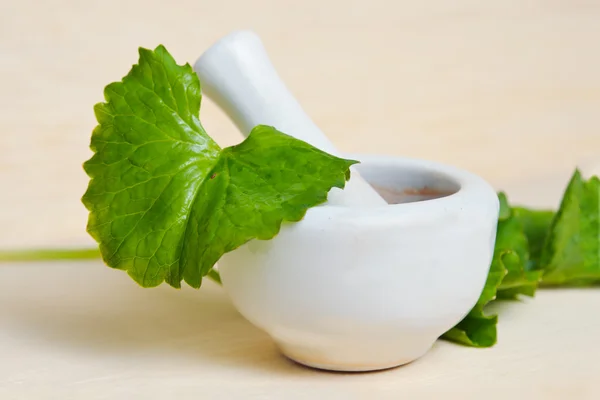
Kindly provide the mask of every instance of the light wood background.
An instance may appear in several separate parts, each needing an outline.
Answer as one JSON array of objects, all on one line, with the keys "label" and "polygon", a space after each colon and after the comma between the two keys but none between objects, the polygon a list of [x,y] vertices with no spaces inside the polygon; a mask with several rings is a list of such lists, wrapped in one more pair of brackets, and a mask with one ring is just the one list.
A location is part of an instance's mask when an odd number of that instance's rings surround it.
[{"label": "light wood background", "polygon": [[[0,0],[0,247],[73,246],[93,244],[85,232],[86,211],[79,201],[88,181],[80,165],[91,155],[87,147],[95,122],[92,110],[107,83],[120,79],[137,60],[137,48],[164,44],[180,63],[193,62],[215,40],[235,29],[253,29],[261,36],[278,71],[315,121],[343,151],[388,154],[435,159],[477,172],[517,202],[544,207],[555,206],[575,166],[587,173],[600,173],[600,3],[596,0],[414,1],[342,0],[84,1]],[[464,397],[469,398],[600,398],[596,383],[600,367],[599,291],[544,291],[528,304],[508,304],[502,309],[499,345],[482,351],[439,342],[429,355],[409,366],[376,374],[345,375],[316,372],[296,366],[279,357],[268,338],[245,321],[233,309],[220,288],[209,285],[198,292],[163,288],[145,291],[134,286],[124,274],[94,263],[11,265],[0,268],[0,399],[208,398],[294,399],[298,398],[351,399]],[[241,141],[241,136],[215,105],[205,98],[200,116],[208,132],[223,146]]]}]

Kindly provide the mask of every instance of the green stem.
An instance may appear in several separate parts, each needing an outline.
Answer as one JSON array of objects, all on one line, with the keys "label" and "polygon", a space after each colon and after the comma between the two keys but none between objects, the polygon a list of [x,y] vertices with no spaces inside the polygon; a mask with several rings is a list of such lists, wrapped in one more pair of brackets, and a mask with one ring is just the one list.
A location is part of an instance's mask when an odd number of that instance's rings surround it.
[{"label": "green stem", "polygon": [[[97,259],[101,258],[101,254],[98,248],[82,248],[80,249],[40,249],[18,250],[12,250],[0,251],[0,263],[5,262],[23,262],[46,261],[75,260],[82,260]],[[219,272],[213,269],[211,269],[208,274],[207,277],[222,286],[222,283]]]},{"label": "green stem", "polygon": [[96,259],[101,257],[99,249],[95,248],[84,248],[80,249],[44,249],[22,250],[16,250],[0,251],[0,262],[20,262],[43,261],[66,260],[73,260]]}]

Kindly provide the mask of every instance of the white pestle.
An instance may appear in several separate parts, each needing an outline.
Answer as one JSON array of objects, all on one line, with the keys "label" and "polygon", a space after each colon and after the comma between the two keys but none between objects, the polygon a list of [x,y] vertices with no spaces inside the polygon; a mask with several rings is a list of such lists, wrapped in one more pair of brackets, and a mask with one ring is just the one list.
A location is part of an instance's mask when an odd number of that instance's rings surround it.
[{"label": "white pestle", "polygon": [[[222,38],[213,45],[195,62],[194,69],[200,78],[203,93],[215,101],[220,108],[228,115],[246,137],[256,125],[268,125],[333,155],[340,156],[339,152],[305,112],[283,82],[274,68],[259,37],[251,31],[236,31]],[[328,203],[333,205],[356,206],[377,206],[387,204],[383,198],[360,176],[354,167],[351,167],[351,179],[347,182],[344,191],[334,187],[328,195]]]}]

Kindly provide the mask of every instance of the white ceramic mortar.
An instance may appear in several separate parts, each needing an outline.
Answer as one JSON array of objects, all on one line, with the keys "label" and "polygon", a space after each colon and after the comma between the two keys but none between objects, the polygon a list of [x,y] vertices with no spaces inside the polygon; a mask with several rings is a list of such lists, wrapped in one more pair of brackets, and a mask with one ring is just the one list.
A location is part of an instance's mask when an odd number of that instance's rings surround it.
[{"label": "white ceramic mortar", "polygon": [[[317,368],[344,371],[365,371],[389,368],[409,362],[425,354],[438,337],[461,320],[475,304],[483,288],[493,254],[499,208],[498,198],[492,187],[481,178],[463,170],[433,162],[395,157],[348,155],[362,162],[355,169],[364,179],[353,179],[347,190],[330,192],[330,201],[324,205],[310,209],[302,221],[283,225],[280,233],[270,241],[255,240],[223,256],[218,264],[225,289],[241,314],[272,337],[284,354],[300,363]],[[195,66],[207,94],[215,99],[246,135],[256,124],[268,124],[332,153],[336,150],[304,113],[275,74],[255,34],[238,32],[219,42],[200,58]],[[435,194],[434,199],[388,206],[369,184],[385,192]]]},{"label": "white ceramic mortar", "polygon": [[270,241],[253,241],[221,258],[219,268],[224,286],[238,311],[251,322],[268,333],[287,356],[303,364],[319,368],[344,371],[360,371],[382,369],[407,363],[425,354],[438,337],[461,320],[475,304],[483,288],[493,253],[499,207],[496,193],[486,182],[470,173],[436,163],[411,159],[353,155],[360,160],[359,170],[368,181],[382,188],[399,192],[417,189],[455,193],[438,199],[370,208],[356,208],[328,205],[311,209],[301,222],[284,225],[279,235]]}]

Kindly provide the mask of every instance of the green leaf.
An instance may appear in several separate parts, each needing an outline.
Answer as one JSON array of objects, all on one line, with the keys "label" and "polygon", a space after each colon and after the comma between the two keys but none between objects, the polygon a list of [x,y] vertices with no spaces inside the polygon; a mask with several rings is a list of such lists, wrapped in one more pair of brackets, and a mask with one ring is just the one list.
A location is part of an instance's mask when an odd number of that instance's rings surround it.
[{"label": "green leaf", "polygon": [[528,265],[528,270],[534,270],[539,269],[539,263],[542,251],[548,234],[549,228],[555,215],[555,211],[543,210],[535,210],[519,207],[513,207],[512,212],[514,217],[519,220],[522,226],[529,245],[529,255],[530,259]]},{"label": "green leaf", "polygon": [[489,273],[483,290],[477,303],[467,316],[454,327],[442,335],[443,339],[474,347],[489,347],[494,345],[497,340],[497,334],[496,329],[497,319],[497,315],[486,315],[483,308],[490,302],[496,298],[496,291],[507,271],[499,261],[495,260],[491,264]]},{"label": "green leaf", "polygon": [[[497,337],[496,329],[497,319],[497,315],[486,315],[484,312],[484,307],[496,298],[497,290],[507,272],[506,268],[502,265],[501,252],[495,250],[495,252],[484,287],[476,304],[466,317],[450,330],[442,335],[442,338],[469,346],[478,347],[487,347],[492,346],[496,343]],[[499,198],[500,202],[499,223],[504,220],[510,217],[510,210],[505,196],[500,193]],[[497,235],[499,234],[500,226],[499,224]]]},{"label": "green leaf", "polygon": [[529,260],[530,255],[529,251],[529,240],[523,223],[523,219],[518,217],[513,209],[509,206],[504,193],[500,193],[501,201],[505,203],[507,208],[510,211],[505,214],[505,218],[499,219],[495,249],[495,261],[501,263],[506,270],[506,274],[498,288],[497,297],[505,299],[513,299],[521,295],[533,297],[539,282],[542,272],[529,270],[530,265]]},{"label": "green leaf", "polygon": [[180,269],[186,282],[195,287],[200,284],[201,277],[207,273],[223,254],[232,250],[254,238],[265,240],[273,238],[279,231],[282,221],[298,221],[303,218],[308,208],[326,201],[328,191],[333,187],[343,188],[351,165],[355,163],[330,156],[301,141],[292,138],[266,126],[259,126],[253,129],[248,139],[239,145],[223,150],[210,173],[210,178],[201,185],[191,209],[185,241],[191,244],[182,248]]},{"label": "green leaf", "polygon": [[497,299],[516,299],[520,295],[534,297],[535,293],[540,281],[542,275],[542,271],[529,271],[526,269],[527,265],[527,257],[520,256],[516,250],[505,250],[501,257],[502,263],[507,272],[506,275],[498,288]]},{"label": "green leaf", "polygon": [[550,226],[548,236],[541,255],[540,266],[544,271],[543,280],[543,285],[588,285],[600,283],[600,181],[597,176],[585,181],[577,169],[573,175],[564,193],[560,207]]},{"label": "green leaf", "polygon": [[527,267],[529,258],[528,239],[525,234],[522,221],[516,217],[508,202],[504,193],[499,193],[500,208],[494,254],[489,273],[483,290],[477,303],[465,318],[449,331],[444,334],[442,338],[470,346],[477,347],[491,347],[497,342],[497,315],[485,315],[485,307],[496,299],[516,298],[520,295],[534,296],[541,274],[539,271],[529,271]]},{"label": "green leaf", "polygon": [[282,222],[301,220],[308,209],[325,201],[331,187],[343,188],[350,175],[349,169],[356,161],[337,158],[267,126],[257,126],[242,144],[222,150],[205,132],[199,121],[201,96],[199,79],[188,63],[180,67],[162,45],[153,50],[139,49],[140,60],[121,81],[108,85],[105,90],[106,102],[96,105],[95,112],[99,124],[92,133],[91,148],[95,153],[83,166],[91,179],[82,200],[89,212],[88,231],[98,242],[103,259],[110,267],[125,270],[140,286],[153,287],[165,281],[173,287],[180,287],[182,279],[196,289],[222,255],[253,239],[270,239],[278,233]]}]

